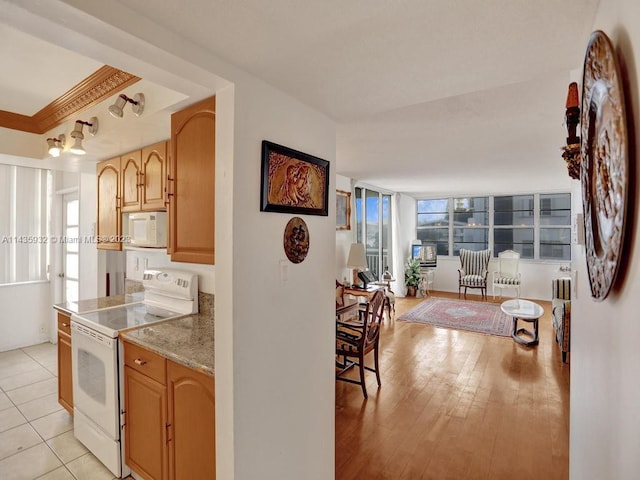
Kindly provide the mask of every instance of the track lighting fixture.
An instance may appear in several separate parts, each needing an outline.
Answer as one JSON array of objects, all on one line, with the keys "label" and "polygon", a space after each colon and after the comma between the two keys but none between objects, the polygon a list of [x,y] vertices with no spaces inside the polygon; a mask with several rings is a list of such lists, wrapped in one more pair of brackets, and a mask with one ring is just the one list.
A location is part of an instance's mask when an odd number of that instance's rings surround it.
[{"label": "track lighting fixture", "polygon": [[116,118],[123,118],[123,108],[128,102],[132,104],[132,110],[135,115],[139,116],[143,113],[145,102],[145,97],[143,93],[136,93],[133,98],[128,97],[124,94],[120,94],[117,98],[114,104],[109,107],[108,110],[111,115]]},{"label": "track lighting fixture", "polygon": [[83,127],[86,125],[88,128],[88,133],[94,137],[98,130],[98,121],[97,117],[91,117],[89,122],[84,121],[80,120],[76,120],[74,129],[69,136],[74,139],[74,144],[70,147],[70,152],[78,155],[82,155],[87,154],[83,147],[82,142],[84,138],[83,131]]},{"label": "track lighting fixture", "polygon": [[66,138],[64,134],[60,134],[57,138],[47,138],[48,152],[51,156],[55,157],[59,157],[64,147],[66,142]]}]

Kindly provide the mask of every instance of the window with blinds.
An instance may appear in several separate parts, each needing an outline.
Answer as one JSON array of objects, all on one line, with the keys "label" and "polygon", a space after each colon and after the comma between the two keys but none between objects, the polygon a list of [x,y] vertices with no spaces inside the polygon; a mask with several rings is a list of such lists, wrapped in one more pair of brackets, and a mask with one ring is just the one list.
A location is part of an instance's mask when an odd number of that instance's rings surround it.
[{"label": "window with blinds", "polygon": [[7,284],[43,280],[47,279],[49,231],[48,232],[50,206],[51,176],[48,170],[0,164],[0,284]]}]

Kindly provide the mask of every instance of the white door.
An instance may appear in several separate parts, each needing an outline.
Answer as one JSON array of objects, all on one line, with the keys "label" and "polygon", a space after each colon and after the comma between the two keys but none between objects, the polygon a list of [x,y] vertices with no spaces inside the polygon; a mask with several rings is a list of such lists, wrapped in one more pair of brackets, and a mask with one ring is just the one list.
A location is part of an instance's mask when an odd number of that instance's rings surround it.
[{"label": "white door", "polygon": [[62,236],[61,240],[62,250],[62,271],[59,275],[62,279],[62,300],[65,302],[69,301],[74,302],[78,300],[79,294],[79,202],[77,192],[63,194],[62,209]]}]

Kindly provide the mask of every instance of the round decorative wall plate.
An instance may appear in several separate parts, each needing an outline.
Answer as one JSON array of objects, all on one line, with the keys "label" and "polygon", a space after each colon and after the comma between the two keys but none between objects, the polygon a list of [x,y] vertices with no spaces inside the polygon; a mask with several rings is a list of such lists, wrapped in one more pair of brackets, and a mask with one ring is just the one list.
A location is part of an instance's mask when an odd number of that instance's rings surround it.
[{"label": "round decorative wall plate", "polygon": [[287,224],[285,228],[283,240],[284,249],[287,257],[292,263],[301,263],[306,257],[309,249],[310,241],[309,230],[304,220],[299,217],[293,217]]},{"label": "round decorative wall plate", "polygon": [[586,257],[592,296],[598,301],[604,300],[609,293],[618,271],[623,243],[625,216],[628,188],[628,145],[625,110],[624,93],[614,50],[608,37],[602,31],[595,31],[590,37],[584,61],[581,118],[582,147],[581,181],[584,213]]}]

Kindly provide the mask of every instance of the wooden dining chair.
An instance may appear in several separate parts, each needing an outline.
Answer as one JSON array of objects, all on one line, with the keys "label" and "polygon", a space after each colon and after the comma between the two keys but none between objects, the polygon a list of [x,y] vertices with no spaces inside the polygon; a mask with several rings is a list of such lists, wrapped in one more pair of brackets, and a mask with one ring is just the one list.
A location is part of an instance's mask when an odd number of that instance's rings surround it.
[{"label": "wooden dining chair", "polygon": [[[379,337],[382,320],[385,297],[382,290],[378,290],[368,304],[359,322],[355,323],[336,322],[336,357],[343,361],[336,361],[336,380],[357,384],[361,386],[364,397],[368,398],[365,381],[365,370],[375,372],[378,386],[381,386],[379,367]],[[349,370],[357,366],[359,370],[359,380],[354,380],[343,375]],[[365,356],[373,350],[374,355],[374,368],[365,366]]]}]

